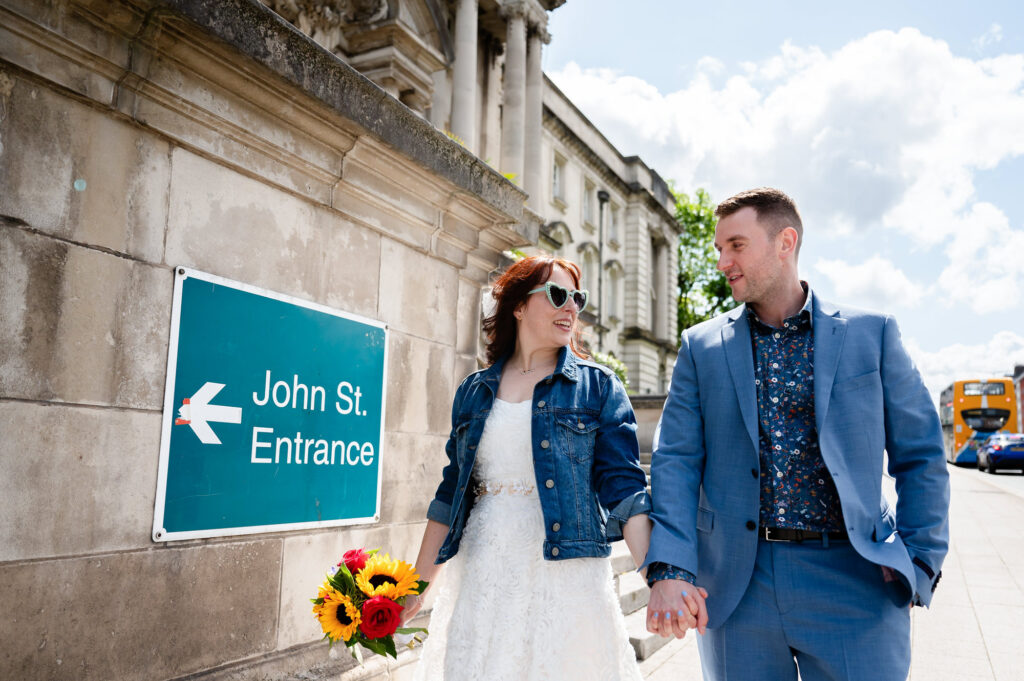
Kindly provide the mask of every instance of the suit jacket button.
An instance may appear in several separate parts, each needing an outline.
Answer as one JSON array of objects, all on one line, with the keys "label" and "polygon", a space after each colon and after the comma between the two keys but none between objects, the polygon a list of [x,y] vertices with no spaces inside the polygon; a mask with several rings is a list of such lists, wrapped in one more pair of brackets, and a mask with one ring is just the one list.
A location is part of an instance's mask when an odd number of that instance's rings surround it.
[{"label": "suit jacket button", "polygon": [[757,526],[755,522],[749,519],[746,523],[746,528],[751,531],[755,530]]},{"label": "suit jacket button", "polygon": [[758,473],[757,469],[751,469],[751,471],[752,477],[756,478],[758,477]]}]

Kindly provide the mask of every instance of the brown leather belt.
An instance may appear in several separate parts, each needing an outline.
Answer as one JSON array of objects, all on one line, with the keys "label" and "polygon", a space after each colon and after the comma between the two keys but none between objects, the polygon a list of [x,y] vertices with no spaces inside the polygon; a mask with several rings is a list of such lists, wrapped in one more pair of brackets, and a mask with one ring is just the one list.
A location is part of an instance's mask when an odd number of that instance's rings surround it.
[{"label": "brown leather belt", "polygon": [[798,529],[767,527],[759,527],[759,538],[772,542],[790,542],[801,543],[807,541],[816,541],[825,544],[832,541],[849,542],[848,534],[844,531],[829,532],[825,533],[817,531]]}]

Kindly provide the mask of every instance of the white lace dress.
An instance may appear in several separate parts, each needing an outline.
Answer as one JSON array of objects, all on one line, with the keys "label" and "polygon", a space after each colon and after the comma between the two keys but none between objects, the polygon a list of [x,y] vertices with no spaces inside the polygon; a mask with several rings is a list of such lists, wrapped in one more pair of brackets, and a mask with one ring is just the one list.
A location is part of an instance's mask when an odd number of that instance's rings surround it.
[{"label": "white lace dress", "polygon": [[478,449],[475,478],[488,488],[475,501],[456,555],[447,562],[429,626],[430,632],[414,677],[418,681],[637,681],[641,679],[613,586],[611,564],[607,558],[579,558],[547,562],[541,554],[545,536],[541,506],[536,492],[531,446],[531,402],[513,403],[496,400],[486,423]]}]

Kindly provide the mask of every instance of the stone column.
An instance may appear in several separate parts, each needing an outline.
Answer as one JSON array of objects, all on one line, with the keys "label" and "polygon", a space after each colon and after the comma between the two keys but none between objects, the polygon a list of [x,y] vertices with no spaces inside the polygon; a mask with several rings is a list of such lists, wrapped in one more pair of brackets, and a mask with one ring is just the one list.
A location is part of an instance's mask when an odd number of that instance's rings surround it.
[{"label": "stone column", "polygon": [[527,48],[524,137],[524,173],[521,185],[529,195],[528,204],[534,211],[540,211],[543,191],[542,130],[542,96],[543,90],[542,53],[542,45],[550,41],[550,37],[542,27],[536,27],[530,31]]},{"label": "stone column", "polygon": [[526,74],[526,5],[522,2],[514,2],[503,6],[502,10],[507,19],[507,35],[505,65],[502,131],[502,158],[500,170],[503,174],[513,173],[518,184],[522,187],[524,170],[524,138]]},{"label": "stone column", "polygon": [[478,145],[476,119],[477,112],[476,101],[478,49],[478,9],[477,0],[458,0],[456,11],[455,34],[455,59],[453,71],[453,90],[451,124],[451,132],[459,138],[471,152],[476,153]]}]

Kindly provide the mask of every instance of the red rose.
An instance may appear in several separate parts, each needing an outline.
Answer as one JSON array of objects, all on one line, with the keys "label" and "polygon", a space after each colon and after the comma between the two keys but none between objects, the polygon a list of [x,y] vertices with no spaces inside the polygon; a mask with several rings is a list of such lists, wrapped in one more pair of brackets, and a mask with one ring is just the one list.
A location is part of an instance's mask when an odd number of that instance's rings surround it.
[{"label": "red rose", "polygon": [[362,620],[359,626],[368,639],[376,639],[393,634],[400,624],[400,614],[404,607],[394,601],[382,596],[376,596],[366,601],[362,607]]},{"label": "red rose", "polygon": [[343,556],[343,562],[353,576],[360,570],[364,568],[369,556],[362,548],[358,549],[346,551]]}]

